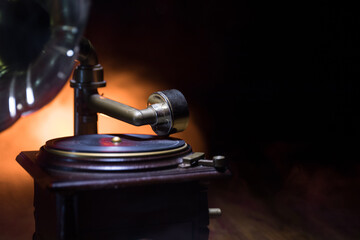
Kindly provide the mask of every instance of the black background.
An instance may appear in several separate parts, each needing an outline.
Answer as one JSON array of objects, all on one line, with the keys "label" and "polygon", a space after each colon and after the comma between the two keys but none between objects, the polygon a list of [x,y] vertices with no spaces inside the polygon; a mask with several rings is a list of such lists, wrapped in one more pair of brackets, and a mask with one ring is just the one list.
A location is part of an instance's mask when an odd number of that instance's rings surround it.
[{"label": "black background", "polygon": [[222,154],[231,160],[234,173],[249,182],[256,194],[269,194],[279,190],[294,166],[301,165],[310,171],[326,167],[335,168],[343,177],[356,174],[358,158],[359,118],[359,70],[360,65],[359,12],[354,2],[342,1],[263,1],[173,0],[129,1],[94,1],[86,33],[97,49],[100,60],[114,65],[120,69],[138,66],[146,67],[155,80],[182,91],[189,101],[191,114],[205,134],[210,155]]}]

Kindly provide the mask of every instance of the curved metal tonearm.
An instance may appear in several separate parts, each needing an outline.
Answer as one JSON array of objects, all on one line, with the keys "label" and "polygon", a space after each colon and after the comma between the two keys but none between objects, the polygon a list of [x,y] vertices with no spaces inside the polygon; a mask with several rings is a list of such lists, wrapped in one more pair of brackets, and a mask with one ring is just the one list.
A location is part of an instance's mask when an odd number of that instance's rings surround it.
[{"label": "curved metal tonearm", "polygon": [[98,94],[97,88],[106,86],[106,83],[103,79],[103,69],[98,62],[95,50],[89,41],[82,39],[80,46],[80,54],[78,59],[80,63],[76,68],[74,72],[74,78],[71,82],[71,85],[74,89],[74,135],[93,134],[97,133],[97,112],[102,113],[133,125],[138,126],[149,124],[157,135],[167,135],[185,130],[187,126],[189,117],[188,105],[184,96],[179,91],[174,89],[153,93],[148,99],[148,108],[140,110],[104,97]]}]

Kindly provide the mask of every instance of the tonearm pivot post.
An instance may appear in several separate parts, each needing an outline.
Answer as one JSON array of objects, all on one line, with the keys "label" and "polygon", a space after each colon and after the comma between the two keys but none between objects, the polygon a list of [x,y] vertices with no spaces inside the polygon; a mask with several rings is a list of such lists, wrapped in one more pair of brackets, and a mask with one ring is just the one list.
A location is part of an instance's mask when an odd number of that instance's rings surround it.
[{"label": "tonearm pivot post", "polygon": [[104,97],[99,94],[97,88],[104,87],[106,84],[103,77],[103,68],[98,62],[97,56],[95,50],[90,41],[86,39],[82,39],[80,43],[79,63],[74,72],[73,79],[70,86],[74,88],[74,135],[93,134],[97,134],[97,113],[102,113],[133,125],[138,126],[149,124],[157,135],[163,136],[178,132],[185,130],[188,124],[189,114],[187,102],[185,98],[181,92],[175,89],[152,93],[148,99],[148,107],[144,109],[140,110]]}]

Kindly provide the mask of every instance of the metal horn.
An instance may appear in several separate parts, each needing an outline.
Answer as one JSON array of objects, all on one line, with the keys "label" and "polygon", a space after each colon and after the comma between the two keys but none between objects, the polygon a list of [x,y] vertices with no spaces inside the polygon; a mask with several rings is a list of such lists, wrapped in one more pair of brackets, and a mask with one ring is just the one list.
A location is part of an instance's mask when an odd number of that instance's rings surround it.
[{"label": "metal horn", "polygon": [[98,95],[97,88],[105,86],[102,67],[98,62],[96,52],[89,40],[81,38],[88,15],[89,9],[89,0],[7,0],[0,3],[0,131],[9,127],[23,115],[39,109],[53,99],[66,83],[73,68],[75,58],[79,61],[70,84],[74,89],[75,96],[74,113],[74,135],[97,133],[97,112],[103,113],[136,126],[150,124],[155,133],[163,136],[182,131],[187,127],[189,116],[187,101],[180,91],[174,89],[155,93],[149,97],[147,108],[140,110]]},{"label": "metal horn", "polygon": [[78,45],[86,23],[90,5],[88,0],[6,0],[0,2],[0,131],[9,127],[23,115],[39,109],[53,99],[63,87],[70,75],[79,50]]}]

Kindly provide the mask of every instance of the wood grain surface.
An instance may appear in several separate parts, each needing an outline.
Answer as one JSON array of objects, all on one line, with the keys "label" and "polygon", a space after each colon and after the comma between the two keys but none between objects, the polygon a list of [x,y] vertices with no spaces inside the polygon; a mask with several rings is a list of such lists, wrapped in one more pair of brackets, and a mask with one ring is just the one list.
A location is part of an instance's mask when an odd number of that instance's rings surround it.
[{"label": "wood grain surface", "polygon": [[[209,185],[209,207],[218,207],[222,209],[222,217],[210,219],[210,240],[217,240],[342,240],[355,240],[360,239],[360,218],[359,195],[360,183],[359,166],[353,167],[352,172],[345,175],[341,173],[336,169],[323,167],[311,170],[299,166],[293,167],[288,176],[279,189],[274,190],[270,180],[255,183],[250,180],[245,181],[241,174],[242,164],[235,164],[232,169],[233,177],[229,180],[216,182]],[[11,173],[12,178],[7,178],[6,174],[1,175],[0,192],[0,240],[31,239],[34,227],[32,199],[33,193],[32,179],[20,167],[15,171]],[[260,179],[256,172],[252,174]],[[18,176],[17,181],[13,176]]]},{"label": "wood grain surface", "polygon": [[270,183],[263,182],[262,187],[264,191],[260,193],[253,190],[254,186],[240,178],[236,171],[232,180],[228,182],[220,182],[210,187],[209,207],[221,207],[223,216],[210,220],[210,239],[215,240],[317,240],[355,240],[360,239],[360,219],[359,194],[360,184],[359,165],[352,174],[343,175],[333,168],[322,168],[312,171],[298,166],[293,168],[280,190],[273,191]]}]

